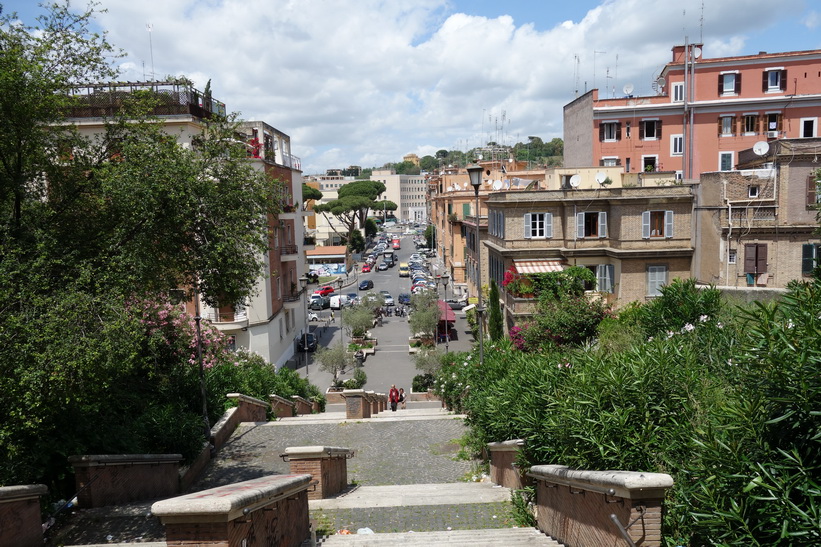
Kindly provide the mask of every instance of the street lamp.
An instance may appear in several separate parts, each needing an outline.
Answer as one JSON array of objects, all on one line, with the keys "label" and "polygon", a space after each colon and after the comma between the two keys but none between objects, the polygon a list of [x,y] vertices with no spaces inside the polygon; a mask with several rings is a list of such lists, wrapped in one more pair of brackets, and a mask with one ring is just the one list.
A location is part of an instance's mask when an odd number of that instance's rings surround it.
[{"label": "street lamp", "polygon": [[484,309],[482,305],[481,264],[480,230],[479,225],[479,191],[482,181],[482,176],[483,168],[477,164],[473,164],[466,167],[470,179],[470,183],[474,189],[476,201],[475,222],[476,220],[476,243],[475,241],[477,270],[476,274],[477,300],[478,331],[479,341],[480,365],[483,365],[484,358],[483,349],[483,317]]},{"label": "street lamp", "polygon": [[344,332],[342,324],[342,314],[343,308],[342,299],[342,295],[341,291],[344,283],[341,276],[337,278],[336,283],[339,293],[338,297],[340,317],[340,340],[344,347]]},{"label": "street lamp", "polygon": [[[444,302],[447,307],[447,286],[450,278],[449,274],[446,273],[441,276],[441,280],[444,288]],[[445,325],[446,331],[445,336],[446,350],[446,354],[449,353],[449,331],[447,319],[447,309],[445,309],[446,316],[445,319]]]},{"label": "street lamp", "polygon": [[305,325],[303,335],[303,348],[305,368],[306,378],[308,377],[308,329],[309,331],[308,322],[309,311],[308,309],[307,288],[308,280],[307,276],[299,277],[300,286],[304,296],[305,301],[304,320]]}]

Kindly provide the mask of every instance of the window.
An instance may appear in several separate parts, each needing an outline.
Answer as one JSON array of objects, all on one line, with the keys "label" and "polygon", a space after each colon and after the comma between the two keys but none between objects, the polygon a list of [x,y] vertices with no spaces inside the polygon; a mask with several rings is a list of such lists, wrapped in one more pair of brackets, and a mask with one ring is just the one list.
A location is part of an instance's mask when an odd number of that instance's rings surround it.
[{"label": "window", "polygon": [[673,237],[673,211],[644,211],[642,214],[642,238],[646,239],[653,238],[669,238]]},{"label": "window", "polygon": [[658,163],[658,156],[654,155],[648,156],[642,156],[642,170],[645,172],[654,172],[659,170]]},{"label": "window", "polygon": [[719,135],[724,137],[725,136],[734,136],[735,116],[721,116],[719,119]]},{"label": "window", "polygon": [[772,69],[768,69],[763,72],[762,92],[778,92],[785,91],[786,87],[786,70],[778,68],[774,68]]},{"label": "window", "polygon": [[802,118],[800,121],[800,138],[812,138],[816,136],[816,118]]},{"label": "window", "polygon": [[524,236],[526,239],[537,238],[552,238],[552,213],[528,213],[524,215]]},{"label": "window", "polygon": [[743,117],[743,130],[744,134],[753,134],[757,133],[758,114],[745,114]]},{"label": "window", "polygon": [[818,180],[814,174],[809,174],[807,181],[807,196],[806,205],[808,209],[815,209],[820,202],[821,204],[821,192],[818,192],[818,186],[821,185],[821,180]]},{"label": "window", "polygon": [[684,141],[681,133],[676,135],[671,135],[671,155],[676,156],[684,155],[683,154]]},{"label": "window", "polygon": [[748,188],[748,197],[751,198],[757,198],[759,197],[759,193],[760,187],[756,185],[750,185]]},{"label": "window", "polygon": [[821,256],[821,244],[804,244],[802,247],[802,275],[811,275],[814,268],[818,266],[818,261]]},{"label": "window", "polygon": [[745,244],[745,252],[744,273],[756,275],[767,272],[767,244]]},{"label": "window", "polygon": [[639,139],[644,140],[655,140],[661,137],[661,120],[645,120],[640,123],[639,128],[640,132]]},{"label": "window", "polygon": [[620,161],[618,157],[603,157],[600,162],[600,166],[611,167],[615,167],[620,165]]},{"label": "window", "polygon": [[605,212],[583,212],[577,214],[577,238],[603,238],[607,237],[607,223],[606,218],[607,216]]},{"label": "window", "polygon": [[489,225],[488,229],[490,234],[497,237],[504,238],[504,213],[501,211],[491,211],[489,218]]},{"label": "window", "polygon": [[782,118],[780,113],[766,113],[765,116],[766,129],[769,137],[778,137],[778,135],[782,130]]},{"label": "window", "polygon": [[672,91],[672,102],[684,102],[684,82],[671,83]]},{"label": "window", "polygon": [[597,289],[599,292],[606,293],[613,293],[614,289],[614,266],[611,264],[601,264],[596,267]]},{"label": "window", "polygon": [[652,265],[647,267],[647,296],[654,297],[661,296],[661,289],[667,282],[667,266],[657,265]]},{"label": "window", "polygon": [[732,170],[733,166],[733,152],[720,152],[719,157],[719,171],[728,171]]},{"label": "window", "polygon": [[620,140],[620,122],[601,122],[599,127],[600,133],[599,137],[601,142],[612,142]]},{"label": "window", "polygon": [[729,250],[728,251],[728,264],[733,265],[737,263],[737,250],[735,249],[731,249]]},{"label": "window", "polygon": [[719,96],[736,95],[740,94],[741,86],[741,74],[737,72],[731,72],[729,73],[723,73],[719,75],[718,84],[718,92]]}]

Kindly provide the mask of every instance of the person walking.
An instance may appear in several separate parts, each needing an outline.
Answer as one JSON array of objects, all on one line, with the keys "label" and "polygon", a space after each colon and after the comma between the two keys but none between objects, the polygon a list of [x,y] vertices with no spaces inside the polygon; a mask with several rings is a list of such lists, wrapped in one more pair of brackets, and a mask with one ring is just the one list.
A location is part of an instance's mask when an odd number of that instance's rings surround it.
[{"label": "person walking", "polygon": [[392,385],[389,394],[389,398],[391,409],[394,413],[397,409],[397,406],[399,399],[400,394],[395,385]]},{"label": "person walking", "polygon": [[404,389],[405,388],[399,388],[399,398],[398,400],[401,405],[401,409],[406,409],[406,395]]}]

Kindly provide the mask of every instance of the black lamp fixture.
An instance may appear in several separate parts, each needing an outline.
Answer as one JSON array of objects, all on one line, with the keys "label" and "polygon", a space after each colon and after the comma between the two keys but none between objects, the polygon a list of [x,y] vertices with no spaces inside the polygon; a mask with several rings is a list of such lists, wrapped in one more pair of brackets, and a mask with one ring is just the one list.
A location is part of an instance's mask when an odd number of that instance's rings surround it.
[{"label": "black lamp fixture", "polygon": [[299,278],[301,290],[305,296],[304,322],[303,343],[303,350],[306,373],[306,379],[309,373],[308,368],[308,318],[309,312],[308,308],[307,293],[306,289],[309,281],[307,275]]},{"label": "black lamp fixture", "polygon": [[483,317],[484,309],[482,305],[481,262],[480,228],[479,201],[479,192],[482,182],[482,176],[483,168],[477,164],[471,164],[466,167],[469,177],[471,186],[473,186],[476,200],[475,218],[476,234],[475,248],[477,269],[476,274],[477,302],[478,330],[480,361],[480,365],[483,365],[484,358],[483,349]]}]

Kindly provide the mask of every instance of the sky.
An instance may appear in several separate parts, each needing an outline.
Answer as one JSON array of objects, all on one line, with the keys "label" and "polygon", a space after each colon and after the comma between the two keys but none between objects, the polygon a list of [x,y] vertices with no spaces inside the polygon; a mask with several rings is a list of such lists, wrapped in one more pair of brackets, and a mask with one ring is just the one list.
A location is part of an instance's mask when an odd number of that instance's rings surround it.
[{"label": "sky", "polygon": [[[404,154],[431,155],[441,149],[465,151],[491,141],[512,146],[535,135],[546,141],[562,136],[562,107],[595,86],[602,96],[620,96],[626,83],[634,85],[633,95],[653,94],[651,83],[671,57],[671,48],[686,41],[703,43],[704,58],[772,52],[821,49],[821,0],[680,0],[673,2],[650,0],[559,1],[535,0],[143,0],[98,0],[97,25],[125,55],[113,61],[125,82],[185,75],[201,90],[210,79],[213,96],[246,120],[262,120],[290,136],[292,153],[300,158],[305,175],[351,166],[374,167],[401,161]],[[33,24],[41,11],[32,0],[0,0],[4,14],[16,12],[24,23]],[[71,5],[79,9],[86,5],[76,0]]]}]

